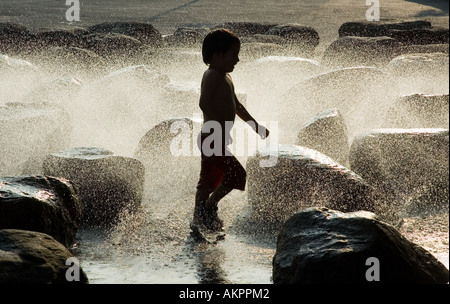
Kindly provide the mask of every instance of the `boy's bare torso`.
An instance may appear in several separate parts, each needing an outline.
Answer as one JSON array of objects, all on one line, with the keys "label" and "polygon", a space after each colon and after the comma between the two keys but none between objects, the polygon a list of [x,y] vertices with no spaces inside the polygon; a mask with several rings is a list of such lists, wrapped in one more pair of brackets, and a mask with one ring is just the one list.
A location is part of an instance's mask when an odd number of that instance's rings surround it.
[{"label": "boy's bare torso", "polygon": [[[204,117],[204,122],[213,121],[219,122],[225,128],[225,122],[234,122],[236,115],[236,103],[234,85],[229,74],[220,72],[210,68],[204,73],[202,81],[201,89],[200,108],[202,109]],[[227,124],[231,125],[233,124],[229,123]]]}]

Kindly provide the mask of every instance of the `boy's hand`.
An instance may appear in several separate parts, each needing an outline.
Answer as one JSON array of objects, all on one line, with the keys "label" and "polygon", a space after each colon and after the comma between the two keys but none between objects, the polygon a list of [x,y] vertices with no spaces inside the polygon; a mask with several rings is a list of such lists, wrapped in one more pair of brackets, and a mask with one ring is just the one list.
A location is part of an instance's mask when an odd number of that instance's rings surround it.
[{"label": "boy's hand", "polygon": [[270,132],[268,129],[263,126],[259,124],[258,124],[256,128],[258,129],[255,130],[262,139],[266,139],[269,136]]}]

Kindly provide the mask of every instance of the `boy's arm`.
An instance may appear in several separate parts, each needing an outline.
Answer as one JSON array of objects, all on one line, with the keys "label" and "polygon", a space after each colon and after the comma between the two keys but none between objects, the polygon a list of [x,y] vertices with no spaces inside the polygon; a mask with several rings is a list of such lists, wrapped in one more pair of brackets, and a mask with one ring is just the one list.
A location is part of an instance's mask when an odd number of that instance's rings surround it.
[{"label": "boy's arm", "polygon": [[263,126],[258,123],[249,113],[246,109],[239,101],[236,95],[235,94],[236,109],[236,113],[241,119],[249,124],[254,130],[256,132],[264,139],[268,137],[270,132]]}]

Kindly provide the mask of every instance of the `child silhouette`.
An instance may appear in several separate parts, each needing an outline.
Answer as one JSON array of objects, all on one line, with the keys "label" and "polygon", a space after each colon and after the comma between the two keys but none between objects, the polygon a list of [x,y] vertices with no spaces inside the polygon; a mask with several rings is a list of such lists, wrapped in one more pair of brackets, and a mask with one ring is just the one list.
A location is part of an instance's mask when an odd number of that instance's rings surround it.
[{"label": "child silhouette", "polygon": [[224,222],[217,215],[219,201],[234,189],[244,191],[246,183],[246,171],[236,158],[227,147],[232,142],[230,132],[237,115],[246,122],[264,139],[269,135],[269,130],[257,123],[240,102],[236,96],[233,83],[229,74],[234,70],[235,65],[239,62],[240,40],[235,34],[225,29],[220,29],[210,32],[204,39],[202,50],[203,60],[209,67],[204,73],[201,85],[200,107],[203,113],[204,122],[198,142],[201,153],[201,166],[200,177],[197,187],[194,214],[192,225],[200,226],[213,231],[222,231]]}]

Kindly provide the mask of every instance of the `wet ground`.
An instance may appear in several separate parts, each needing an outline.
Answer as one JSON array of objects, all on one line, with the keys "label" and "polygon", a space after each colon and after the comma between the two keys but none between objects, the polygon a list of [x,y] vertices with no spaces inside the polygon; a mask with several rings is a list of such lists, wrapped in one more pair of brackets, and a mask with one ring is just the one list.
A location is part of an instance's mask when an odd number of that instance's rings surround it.
[{"label": "wet ground", "polygon": [[[272,284],[272,259],[275,253],[276,237],[257,237],[235,229],[233,225],[246,211],[246,195],[242,192],[233,192],[221,202],[220,216],[224,219],[227,236],[224,241],[220,241],[216,244],[198,244],[189,237],[189,221],[191,217],[192,205],[191,199],[180,199],[172,204],[158,204],[149,200],[137,214],[125,217],[123,223],[112,229],[82,229],[78,235],[78,247],[75,251],[91,283],[96,284],[112,283],[135,284],[264,284]],[[404,224],[399,230],[404,236],[428,250],[448,268],[449,264],[449,246],[448,242],[449,218],[448,214],[425,218],[406,218]]]},{"label": "wet ground", "polygon": [[220,216],[225,220],[226,239],[215,244],[204,244],[196,242],[190,237],[189,222],[191,218],[192,204],[191,199],[181,200],[164,205],[148,201],[138,213],[124,217],[122,224],[110,229],[82,229],[78,235],[78,246],[75,251],[91,283],[164,283],[168,284],[193,283],[271,284],[272,258],[275,252],[275,239],[264,238],[258,239],[235,230],[232,225],[235,219],[245,211],[245,193],[235,192],[221,202]]}]

